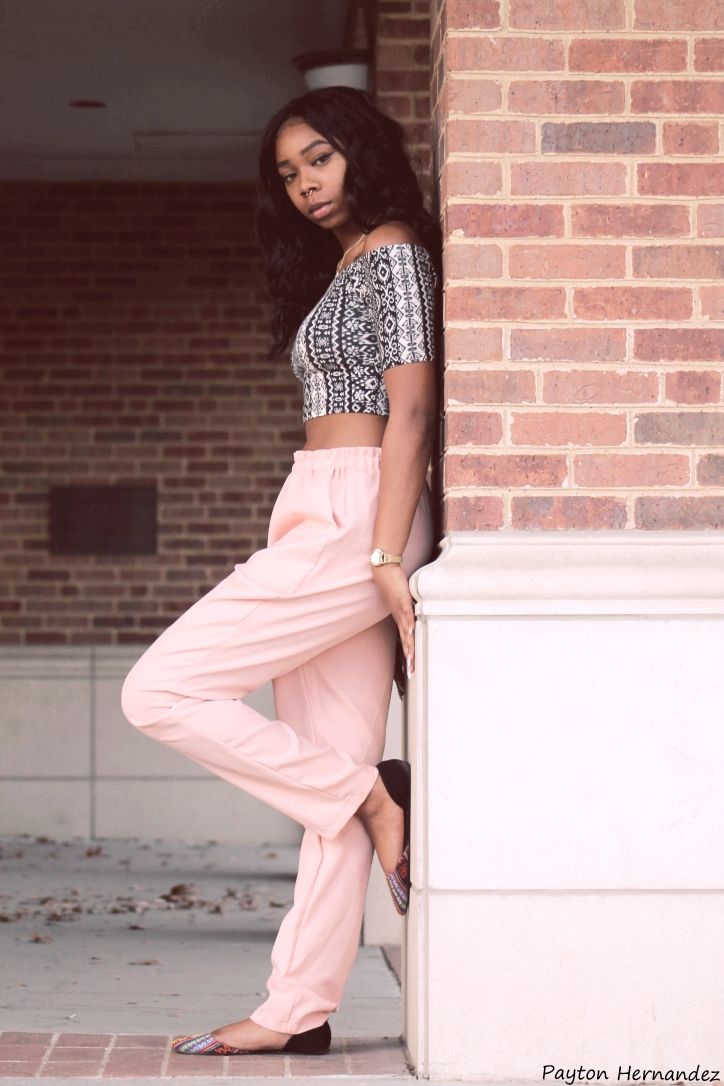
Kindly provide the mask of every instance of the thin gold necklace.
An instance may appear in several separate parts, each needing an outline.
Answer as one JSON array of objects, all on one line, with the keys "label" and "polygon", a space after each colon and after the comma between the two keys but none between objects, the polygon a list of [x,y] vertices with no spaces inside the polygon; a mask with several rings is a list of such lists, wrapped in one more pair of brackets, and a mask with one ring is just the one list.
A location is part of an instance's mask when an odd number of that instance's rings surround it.
[{"label": "thin gold necklace", "polygon": [[364,231],[358,240],[343,253],[338,263],[336,269],[337,274],[340,270],[340,266],[347,254],[358,245],[358,243],[364,239],[365,235]]}]

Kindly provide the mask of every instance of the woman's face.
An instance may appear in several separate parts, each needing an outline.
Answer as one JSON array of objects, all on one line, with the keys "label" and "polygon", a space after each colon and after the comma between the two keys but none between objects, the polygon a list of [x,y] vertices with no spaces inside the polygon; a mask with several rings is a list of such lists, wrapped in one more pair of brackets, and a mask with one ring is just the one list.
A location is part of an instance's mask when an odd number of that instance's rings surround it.
[{"label": "woman's face", "polygon": [[[301,119],[294,118],[286,122],[279,130],[276,141],[276,162],[279,175],[290,200],[305,217],[327,229],[339,228],[349,221],[350,216],[343,185],[347,163],[345,156],[338,151],[317,131]],[[317,214],[312,213],[315,205],[323,205]]]}]

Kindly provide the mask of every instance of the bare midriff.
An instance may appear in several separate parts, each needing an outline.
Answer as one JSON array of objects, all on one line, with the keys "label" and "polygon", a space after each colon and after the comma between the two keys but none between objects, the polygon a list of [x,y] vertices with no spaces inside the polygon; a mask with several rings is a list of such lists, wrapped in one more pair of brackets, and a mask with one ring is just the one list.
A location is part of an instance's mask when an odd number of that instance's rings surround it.
[{"label": "bare midriff", "polygon": [[337,413],[310,419],[304,425],[306,442],[302,449],[315,449],[347,446],[381,446],[388,417],[361,413]]}]

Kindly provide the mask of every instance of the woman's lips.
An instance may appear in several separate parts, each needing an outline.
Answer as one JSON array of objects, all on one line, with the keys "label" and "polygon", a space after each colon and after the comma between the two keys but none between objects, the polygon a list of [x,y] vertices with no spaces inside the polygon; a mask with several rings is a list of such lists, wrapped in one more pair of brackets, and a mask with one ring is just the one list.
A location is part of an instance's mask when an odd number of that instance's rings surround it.
[{"label": "woman's lips", "polygon": [[318,207],[316,210],[310,212],[310,216],[316,219],[324,217],[329,211],[331,207],[331,203],[327,202]]}]

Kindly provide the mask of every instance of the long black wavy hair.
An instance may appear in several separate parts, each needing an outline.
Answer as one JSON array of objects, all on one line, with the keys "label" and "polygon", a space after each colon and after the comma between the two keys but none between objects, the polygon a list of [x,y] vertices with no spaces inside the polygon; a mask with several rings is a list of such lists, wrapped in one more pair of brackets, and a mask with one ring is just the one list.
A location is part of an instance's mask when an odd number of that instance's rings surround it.
[{"label": "long black wavy hair", "polygon": [[365,233],[388,221],[401,220],[411,225],[430,254],[440,286],[442,240],[439,226],[424,206],[418,180],[406,152],[404,128],[395,120],[379,110],[368,93],[342,85],[313,90],[290,100],[271,117],[263,133],[259,159],[259,185],[256,218],[256,233],[267,262],[267,276],[273,307],[271,326],[273,341],[266,360],[273,359],[285,350],[293,333],[332,280],[340,254],[338,241],[333,233],[319,228],[292,204],[276,166],[275,144],[279,129],[289,118],[301,118],[347,158],[344,186],[352,217]]}]

